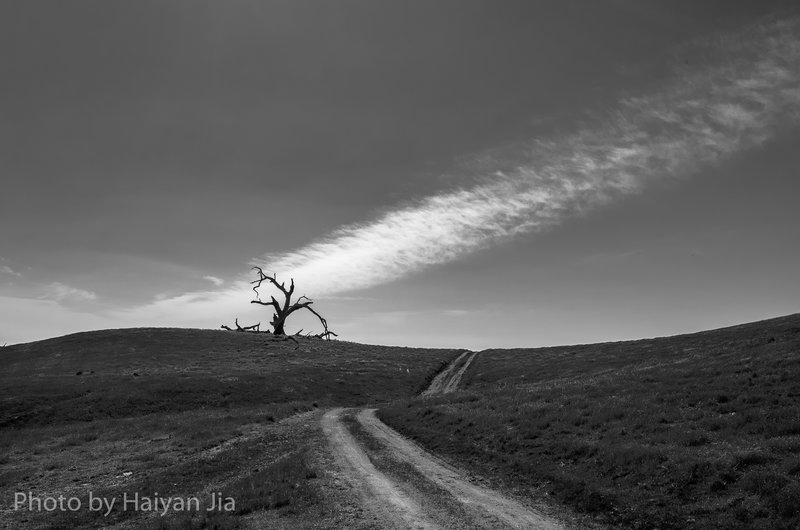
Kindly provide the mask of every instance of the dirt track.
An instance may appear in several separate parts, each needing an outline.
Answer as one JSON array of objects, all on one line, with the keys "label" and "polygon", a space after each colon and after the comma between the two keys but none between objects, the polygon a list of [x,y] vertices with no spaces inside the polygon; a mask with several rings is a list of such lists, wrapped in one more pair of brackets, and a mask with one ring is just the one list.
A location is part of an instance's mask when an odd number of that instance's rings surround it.
[{"label": "dirt track", "polygon": [[[564,527],[559,521],[544,515],[519,501],[477,483],[466,474],[426,451],[381,422],[375,415],[375,409],[348,410],[335,408],[324,415],[322,425],[338,467],[337,474],[360,496],[364,512],[371,516],[371,522],[379,528],[461,529],[474,528],[560,529]],[[466,351],[441,372],[422,395],[426,396],[454,391],[476,353]],[[359,436],[354,436],[341,419],[354,413]]]},{"label": "dirt track", "polygon": [[399,489],[388,477],[376,469],[368,457],[341,421],[340,416],[344,409],[333,409],[325,414],[322,419],[323,430],[333,449],[336,462],[345,481],[360,493],[362,503],[365,510],[377,517],[379,523],[385,528],[405,528],[428,529],[438,528],[424,514],[419,506]]},{"label": "dirt track", "polygon": [[453,361],[440,373],[435,377],[427,389],[420,393],[422,397],[438,394],[451,393],[457,389],[463,375],[477,354],[477,352],[465,351]]}]

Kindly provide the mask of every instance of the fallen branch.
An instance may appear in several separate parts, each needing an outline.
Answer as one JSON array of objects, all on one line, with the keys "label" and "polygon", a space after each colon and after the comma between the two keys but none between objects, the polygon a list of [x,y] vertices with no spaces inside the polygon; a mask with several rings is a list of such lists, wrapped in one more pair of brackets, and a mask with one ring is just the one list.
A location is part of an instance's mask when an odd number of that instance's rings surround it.
[{"label": "fallen branch", "polygon": [[[235,321],[236,330],[226,325],[221,325],[221,328],[230,331],[244,332],[261,333],[260,328],[260,322],[254,325],[248,326],[240,326],[238,322],[238,317]],[[269,333],[269,330],[268,330],[263,333]]]}]

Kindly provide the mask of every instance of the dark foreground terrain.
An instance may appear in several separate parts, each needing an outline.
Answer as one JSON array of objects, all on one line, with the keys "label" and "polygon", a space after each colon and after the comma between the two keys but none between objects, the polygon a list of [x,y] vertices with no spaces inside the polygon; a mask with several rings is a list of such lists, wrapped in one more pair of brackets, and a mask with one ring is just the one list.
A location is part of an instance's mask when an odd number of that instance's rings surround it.
[{"label": "dark foreground terrain", "polygon": [[616,526],[639,528],[800,528],[800,314],[697,334],[637,341],[522,350],[489,350],[479,353],[462,380],[460,392],[435,398],[406,400],[378,410],[382,420],[428,449],[522,495],[546,495],[584,512],[593,513]]},{"label": "dark foreground terrain", "polygon": [[[298,337],[297,341],[276,341],[268,335],[189,329],[128,329],[84,333],[0,349],[0,527],[62,528],[87,527],[221,528],[264,527],[264,513],[290,528],[327,519],[335,527],[336,503],[323,497],[328,489],[318,475],[326,465],[318,456],[325,449],[318,422],[325,407],[386,402],[418,394],[438,371],[461,351],[386,347]],[[196,497],[208,502],[212,491],[236,498],[236,512],[151,513],[119,509],[124,494],[153,498],[156,491],[160,497]],[[76,511],[12,510],[16,492],[81,498],[83,508]],[[89,491],[96,497],[120,499],[110,514],[87,510]]]},{"label": "dark foreground terrain", "polygon": [[[267,335],[183,329],[139,329],[90,332],[0,349],[0,528],[392,528],[404,520],[427,528],[515,527],[523,520],[542,528],[624,527],[628,528],[800,528],[800,314],[787,317],[690,335],[626,342],[519,350],[487,350],[476,355],[459,350],[394,348],[306,338],[280,342]],[[118,504],[107,512],[88,510],[89,494],[103,499],[154,496],[201,499],[203,510],[125,510]],[[15,493],[80,498],[83,508],[78,511],[13,509]],[[211,509],[211,496],[236,499],[235,510]]]}]

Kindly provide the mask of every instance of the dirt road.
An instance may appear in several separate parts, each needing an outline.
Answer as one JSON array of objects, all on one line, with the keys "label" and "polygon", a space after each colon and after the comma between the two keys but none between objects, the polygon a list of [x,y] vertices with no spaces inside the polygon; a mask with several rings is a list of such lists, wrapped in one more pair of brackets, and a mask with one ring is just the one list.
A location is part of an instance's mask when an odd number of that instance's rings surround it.
[{"label": "dirt road", "polygon": [[[336,472],[360,497],[365,514],[377,528],[459,529],[474,528],[560,529],[564,527],[562,523],[502,493],[479,484],[465,473],[424,450],[383,423],[375,416],[375,409],[334,409],[323,415],[322,426],[338,467]],[[453,392],[477,353],[466,351],[437,376],[423,395]]]},{"label": "dirt road", "polygon": [[465,372],[477,354],[477,352],[465,351],[453,361],[440,373],[435,377],[427,389],[420,393],[422,397],[429,396],[437,394],[450,393],[456,390]]},{"label": "dirt road", "polygon": [[334,451],[334,456],[344,479],[360,494],[363,507],[377,517],[378,521],[385,528],[407,528],[430,529],[438,528],[425,515],[418,504],[401,490],[384,474],[376,469],[368,457],[341,421],[342,409],[335,409],[326,413],[322,419],[323,431],[329,440]]}]

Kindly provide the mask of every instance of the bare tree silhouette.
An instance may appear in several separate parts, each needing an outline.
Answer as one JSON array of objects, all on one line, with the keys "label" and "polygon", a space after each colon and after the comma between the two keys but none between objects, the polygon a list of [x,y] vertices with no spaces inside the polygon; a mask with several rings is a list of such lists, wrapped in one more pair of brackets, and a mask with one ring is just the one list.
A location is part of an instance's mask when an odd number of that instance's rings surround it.
[{"label": "bare tree silhouette", "polygon": [[[264,273],[260,267],[253,267],[259,277],[251,283],[257,298],[250,303],[273,307],[274,311],[271,323],[274,335],[285,335],[285,323],[289,316],[296,311],[304,309],[308,310],[318,318],[323,327],[323,332],[315,335],[309,335],[330,340],[330,336],[338,336],[337,334],[329,330],[326,319],[310,306],[314,302],[303,294],[293,302],[292,299],[295,289],[294,279],[290,279],[290,285],[287,289],[284,282],[279,282],[274,274],[270,276]],[[270,301],[266,302],[261,300],[261,295],[258,290],[265,281],[277,288],[285,298],[281,304],[274,296],[270,296]],[[250,325],[251,329],[256,327]]]}]

